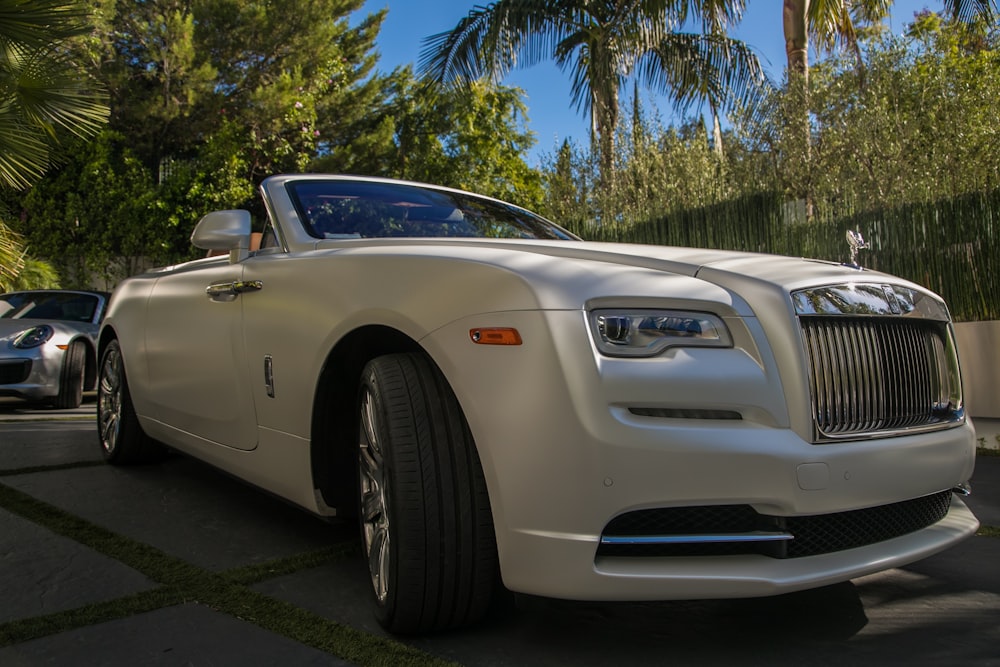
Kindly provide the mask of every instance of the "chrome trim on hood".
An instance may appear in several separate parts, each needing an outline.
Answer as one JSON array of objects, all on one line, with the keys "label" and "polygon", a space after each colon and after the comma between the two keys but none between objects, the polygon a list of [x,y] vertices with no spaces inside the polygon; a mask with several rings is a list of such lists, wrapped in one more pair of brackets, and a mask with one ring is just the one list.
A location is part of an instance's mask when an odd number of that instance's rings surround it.
[{"label": "chrome trim on hood", "polygon": [[791,296],[796,314],[800,316],[825,316],[840,315],[863,316],[903,316],[944,322],[951,321],[946,304],[928,294],[900,285],[865,283],[845,283],[804,289],[792,292]]}]

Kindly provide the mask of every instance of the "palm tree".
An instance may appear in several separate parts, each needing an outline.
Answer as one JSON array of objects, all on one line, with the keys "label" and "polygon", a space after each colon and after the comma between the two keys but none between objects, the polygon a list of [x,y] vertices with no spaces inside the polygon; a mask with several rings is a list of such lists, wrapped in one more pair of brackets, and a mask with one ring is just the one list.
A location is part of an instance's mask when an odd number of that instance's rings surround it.
[{"label": "palm tree", "polygon": [[[69,0],[0,0],[0,188],[25,189],[38,179],[52,163],[58,151],[60,134],[69,133],[83,138],[96,133],[107,120],[109,112],[100,95],[87,87],[87,81],[61,48],[65,40],[85,33],[88,9]],[[19,237],[0,220],[0,291],[17,276],[26,260]]]},{"label": "palm tree", "polygon": [[[726,35],[726,28],[743,17],[744,0],[501,0],[473,10],[452,29],[426,38],[420,60],[421,73],[442,84],[488,77],[497,82],[514,67],[528,67],[550,58],[572,77],[572,106],[590,113],[592,139],[598,144],[602,176],[609,179],[613,173],[615,134],[620,108],[620,90],[632,74],[653,90],[669,95],[679,110],[706,100],[714,110],[727,108],[735,101],[752,101],[764,79],[757,57],[747,45]],[[690,23],[700,23],[700,33],[681,32],[677,29]]]},{"label": "palm tree", "polygon": [[[809,36],[814,36],[821,48],[831,49],[838,45],[845,46],[853,52],[860,68],[861,56],[857,36],[857,27],[880,23],[890,12],[892,0],[783,0],[783,25],[789,73],[802,74],[808,83],[808,58]],[[992,24],[997,16],[997,0],[942,0],[945,15],[955,19],[968,22],[978,18]]]},{"label": "palm tree", "polygon": [[83,137],[96,133],[108,118],[109,111],[101,96],[88,86],[87,78],[79,71],[61,48],[66,39],[87,33],[88,8],[71,0],[0,0],[0,186],[24,188],[40,177],[51,163],[58,148],[59,134],[64,131]]},{"label": "palm tree", "polygon": [[892,0],[783,0],[783,25],[789,74],[802,75],[804,87],[808,84],[808,59],[809,37],[814,36],[819,47],[831,50],[840,44],[853,51],[860,68],[862,63],[856,28],[865,25],[874,25],[881,22],[889,13]]},{"label": "palm tree", "polygon": [[996,0],[942,0],[945,15],[963,22],[971,22],[978,18],[983,20],[990,24],[994,23],[998,14],[998,8]]}]

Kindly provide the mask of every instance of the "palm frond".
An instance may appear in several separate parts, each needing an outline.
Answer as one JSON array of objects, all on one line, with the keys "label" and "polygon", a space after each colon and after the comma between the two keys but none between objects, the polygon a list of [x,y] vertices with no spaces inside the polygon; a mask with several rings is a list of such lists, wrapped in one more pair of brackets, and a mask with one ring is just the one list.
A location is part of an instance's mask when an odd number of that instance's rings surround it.
[{"label": "palm frond", "polygon": [[671,97],[679,110],[687,110],[693,103],[708,102],[718,109],[731,109],[734,104],[753,105],[766,89],[767,81],[755,51],[743,42],[721,35],[705,35],[694,33],[672,33],[655,48],[641,58],[636,71],[638,78],[647,86]]},{"label": "palm frond", "polygon": [[20,236],[7,226],[4,222],[0,220],[0,292],[7,291],[11,288],[24,266],[25,260],[25,253]]},{"label": "palm frond", "polygon": [[50,164],[49,144],[45,140],[45,136],[36,128],[25,124],[12,115],[5,112],[0,105],[0,186],[19,190],[28,187],[46,171]]},{"label": "palm frond", "polygon": [[878,24],[889,15],[892,4],[891,0],[817,0],[810,3],[807,16],[810,33],[815,37],[817,45],[823,50],[832,51],[840,45],[853,50],[857,49],[858,36],[857,28]]},{"label": "palm frond", "polygon": [[963,22],[972,22],[978,18],[991,25],[995,23],[998,15],[998,8],[996,0],[943,0],[944,14]]},{"label": "palm frond", "polygon": [[71,0],[0,0],[0,47],[13,48],[20,50],[33,50],[45,47],[53,42],[60,41],[86,33],[89,29],[88,24],[90,11],[84,3]]},{"label": "palm frond", "polygon": [[487,6],[474,8],[451,30],[431,35],[424,40],[418,62],[418,69],[421,75],[437,82],[448,82],[456,79],[473,80],[484,77],[499,80],[514,67],[527,67],[551,58],[556,46],[572,25],[573,15],[571,3],[540,0],[501,0]]},{"label": "palm frond", "polygon": [[37,50],[28,54],[10,69],[17,105],[28,122],[47,131],[54,136],[54,128],[60,128],[80,137],[93,136],[107,121],[110,111],[104,101],[104,96],[87,83],[66,59],[60,54],[50,50]]},{"label": "palm frond", "polygon": [[103,93],[82,73],[61,48],[63,40],[85,31],[86,5],[65,0],[0,0],[0,186],[22,189],[35,181],[52,165],[54,151],[62,136],[69,134],[83,138],[94,136],[106,122],[110,112]]}]

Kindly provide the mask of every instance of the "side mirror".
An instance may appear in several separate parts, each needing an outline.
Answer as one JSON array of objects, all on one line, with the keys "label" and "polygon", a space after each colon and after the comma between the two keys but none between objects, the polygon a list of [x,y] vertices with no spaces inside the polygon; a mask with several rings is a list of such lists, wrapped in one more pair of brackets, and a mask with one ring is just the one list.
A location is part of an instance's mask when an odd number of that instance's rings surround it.
[{"label": "side mirror", "polygon": [[229,251],[231,261],[235,262],[244,260],[249,254],[251,235],[251,214],[245,210],[225,210],[210,213],[204,216],[197,224],[192,234],[191,239],[192,244],[201,249],[221,251]]}]

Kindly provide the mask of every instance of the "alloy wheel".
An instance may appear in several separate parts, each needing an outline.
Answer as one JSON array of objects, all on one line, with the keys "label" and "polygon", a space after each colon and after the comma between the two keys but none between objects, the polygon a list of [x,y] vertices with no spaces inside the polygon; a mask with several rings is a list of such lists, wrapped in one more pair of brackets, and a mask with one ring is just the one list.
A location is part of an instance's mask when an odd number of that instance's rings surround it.
[{"label": "alloy wheel", "polygon": [[363,393],[361,402],[359,455],[361,520],[365,554],[374,591],[379,602],[384,603],[389,595],[389,573],[391,564],[389,522],[384,453],[379,435],[377,408],[372,392],[366,388]]}]

